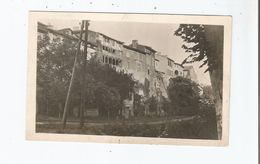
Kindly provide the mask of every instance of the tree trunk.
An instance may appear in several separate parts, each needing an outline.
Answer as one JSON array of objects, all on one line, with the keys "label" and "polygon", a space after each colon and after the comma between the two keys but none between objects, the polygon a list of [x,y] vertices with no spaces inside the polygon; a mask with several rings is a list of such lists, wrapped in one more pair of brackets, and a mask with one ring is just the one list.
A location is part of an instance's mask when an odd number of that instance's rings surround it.
[{"label": "tree trunk", "polygon": [[36,117],[38,114],[38,109],[39,111],[38,106],[38,101],[36,99]]},{"label": "tree trunk", "polygon": [[215,63],[216,67],[212,70],[210,70],[210,77],[213,93],[213,94],[215,101],[215,105],[216,115],[217,125],[218,139],[222,139],[222,105],[223,75],[223,57],[224,27],[222,26],[205,26],[205,34],[206,40],[208,43],[209,50],[208,53],[212,53],[207,55],[209,63]]},{"label": "tree trunk", "polygon": [[216,117],[217,125],[218,139],[221,139],[222,135],[222,80],[220,80],[221,77],[219,72],[217,71],[212,71],[214,72],[210,73],[210,77],[213,91],[213,93],[215,101],[214,104],[215,102]]}]

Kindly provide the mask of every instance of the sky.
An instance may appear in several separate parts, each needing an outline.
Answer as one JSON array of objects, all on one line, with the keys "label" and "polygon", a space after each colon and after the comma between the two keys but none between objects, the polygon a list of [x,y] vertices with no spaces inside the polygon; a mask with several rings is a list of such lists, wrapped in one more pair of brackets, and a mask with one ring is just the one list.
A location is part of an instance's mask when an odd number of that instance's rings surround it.
[{"label": "sky", "polygon": [[[109,36],[112,38],[119,40],[125,43],[126,45],[130,44],[134,40],[138,40],[138,43],[149,46],[156,50],[156,51],[161,52],[162,55],[166,55],[173,60],[178,63],[182,63],[182,62],[189,54],[184,51],[181,47],[184,43],[180,37],[174,35],[175,30],[179,28],[179,24],[152,23],[122,22],[90,21],[89,30],[99,32]],[[79,27],[80,20],[70,20],[72,21],[64,20],[57,20],[49,19],[47,20],[39,20],[43,23],[52,25],[54,29],[71,28],[75,27]],[[200,63],[195,63],[191,65],[193,66],[198,78],[198,83],[204,85],[210,85],[210,81],[209,74],[204,72],[206,68],[199,68]]]}]

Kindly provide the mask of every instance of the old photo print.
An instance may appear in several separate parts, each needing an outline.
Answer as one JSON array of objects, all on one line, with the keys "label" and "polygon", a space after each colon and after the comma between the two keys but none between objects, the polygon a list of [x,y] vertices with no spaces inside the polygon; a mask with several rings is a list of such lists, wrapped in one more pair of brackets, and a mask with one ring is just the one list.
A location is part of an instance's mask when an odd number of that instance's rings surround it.
[{"label": "old photo print", "polygon": [[231,17],[225,16],[196,16],[152,14],[134,14],[51,12],[30,12],[29,19],[28,76],[27,95],[27,140],[78,141],[115,143],[151,144],[224,146],[228,144],[228,135],[231,43]]}]

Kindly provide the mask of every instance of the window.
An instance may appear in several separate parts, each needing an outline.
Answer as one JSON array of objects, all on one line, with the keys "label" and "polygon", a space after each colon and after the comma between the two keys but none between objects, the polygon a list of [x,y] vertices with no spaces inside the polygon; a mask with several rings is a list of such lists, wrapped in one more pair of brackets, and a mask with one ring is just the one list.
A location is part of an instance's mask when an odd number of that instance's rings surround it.
[{"label": "window", "polygon": [[135,63],[137,64],[137,71],[141,71],[141,64],[139,62]]},{"label": "window", "polygon": [[112,60],[113,59],[109,58],[109,64],[112,64]]},{"label": "window", "polygon": [[104,41],[109,43],[109,39],[108,38],[104,38]]},{"label": "window", "polygon": [[132,99],[132,93],[128,93],[130,94],[128,95],[130,102]]},{"label": "window", "polygon": [[148,68],[148,75],[150,75],[150,70]]},{"label": "window", "polygon": [[113,59],[113,65],[116,65],[115,59]]},{"label": "window", "polygon": [[108,63],[108,57],[105,57],[105,63]]},{"label": "window", "polygon": [[168,66],[172,67],[172,63],[171,60],[168,60]]},{"label": "window", "polygon": [[159,66],[158,65],[158,61],[155,61],[155,67]]},{"label": "window", "polygon": [[175,72],[174,72],[177,77],[179,73],[176,69]]},{"label": "window", "polygon": [[102,62],[104,63],[105,61],[104,56],[103,54]]},{"label": "window", "polygon": [[146,61],[147,65],[151,65],[151,60],[150,55],[146,55]]}]

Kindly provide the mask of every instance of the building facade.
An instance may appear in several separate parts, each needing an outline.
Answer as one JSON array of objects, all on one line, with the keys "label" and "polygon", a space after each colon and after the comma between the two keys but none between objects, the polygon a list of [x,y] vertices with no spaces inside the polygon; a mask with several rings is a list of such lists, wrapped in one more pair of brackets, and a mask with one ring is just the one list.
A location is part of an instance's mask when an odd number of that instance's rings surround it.
[{"label": "building facade", "polygon": [[[88,59],[95,55],[98,61],[103,64],[109,64],[118,71],[124,71],[125,73],[132,74],[134,80],[138,82],[142,87],[140,87],[136,90],[137,94],[138,94],[147,99],[152,96],[156,97],[158,102],[160,102],[162,97],[168,98],[167,89],[169,82],[170,78],[174,78],[180,76],[196,81],[197,79],[195,72],[192,66],[184,67],[176,62],[165,55],[163,55],[152,48],[148,46],[144,45],[138,43],[138,40],[132,40],[132,43],[130,45],[126,45],[122,42],[118,40],[101,33],[90,30],[88,30]],[[59,30],[55,30],[46,25],[39,22],[38,25],[38,37],[43,37],[43,35],[48,34],[51,40],[57,38],[61,39],[65,38],[70,39],[76,42],[78,41],[80,30],[72,30],[69,28]],[[124,108],[122,113],[126,119],[133,116],[134,111],[133,104],[133,93],[131,93],[128,99],[124,100]],[[162,113],[159,106],[157,113]],[[85,37],[83,32],[83,43]]]}]

